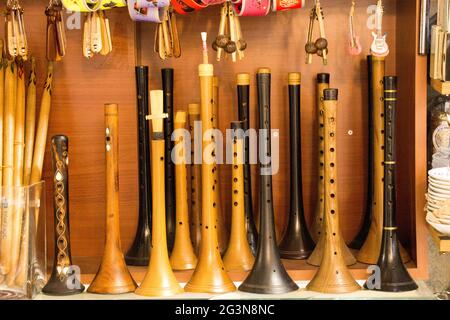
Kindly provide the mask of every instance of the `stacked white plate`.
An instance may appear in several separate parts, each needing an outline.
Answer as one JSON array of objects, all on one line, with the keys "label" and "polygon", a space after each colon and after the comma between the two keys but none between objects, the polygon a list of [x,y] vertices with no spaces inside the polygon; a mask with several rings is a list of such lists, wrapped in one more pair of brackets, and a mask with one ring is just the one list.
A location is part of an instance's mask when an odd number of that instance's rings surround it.
[{"label": "stacked white plate", "polygon": [[433,169],[428,172],[428,183],[427,206],[427,212],[426,221],[439,232],[445,235],[450,235],[450,167],[444,167],[442,168],[437,168]]}]

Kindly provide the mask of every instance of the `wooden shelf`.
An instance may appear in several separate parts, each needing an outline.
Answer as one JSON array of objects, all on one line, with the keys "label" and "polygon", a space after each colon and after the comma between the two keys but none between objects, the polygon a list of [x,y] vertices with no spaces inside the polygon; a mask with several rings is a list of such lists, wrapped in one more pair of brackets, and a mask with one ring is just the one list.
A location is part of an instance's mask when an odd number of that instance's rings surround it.
[{"label": "wooden shelf", "polygon": [[450,81],[445,82],[437,79],[431,79],[431,85],[433,89],[443,95],[450,95]]},{"label": "wooden shelf", "polygon": [[429,229],[431,237],[432,237],[436,244],[440,253],[449,253],[450,251],[450,236],[446,236],[440,233],[431,226],[429,226]]}]

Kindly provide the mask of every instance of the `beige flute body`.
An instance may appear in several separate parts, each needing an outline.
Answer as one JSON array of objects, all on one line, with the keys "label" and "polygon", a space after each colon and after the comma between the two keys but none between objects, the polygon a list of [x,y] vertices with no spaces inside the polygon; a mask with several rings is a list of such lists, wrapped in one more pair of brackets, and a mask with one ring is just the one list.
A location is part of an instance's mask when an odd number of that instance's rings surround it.
[{"label": "beige flute body", "polygon": [[[176,190],[176,225],[174,246],[170,258],[170,264],[174,270],[187,270],[194,269],[197,263],[197,258],[190,238],[189,217],[188,209],[187,186],[186,159],[185,153],[186,149],[184,146],[183,136],[177,136],[175,143],[174,151]],[[186,122],[186,112],[177,112],[175,116],[174,125],[174,130],[180,130],[185,128]]]},{"label": "beige flute body", "polygon": [[153,189],[152,196],[153,202],[152,206],[153,210],[152,221],[152,249],[149,266],[145,277],[140,286],[136,291],[136,294],[147,296],[167,296],[183,292],[183,290],[179,285],[171,268],[167,248],[166,229],[165,197],[160,193],[164,193],[164,140],[151,140],[152,176],[152,185],[160,187]]},{"label": "beige flute body", "polygon": [[152,246],[150,260],[146,275],[140,286],[135,293],[139,295],[150,296],[168,296],[183,292],[171,268],[167,246],[166,227],[165,192],[165,177],[164,165],[165,143],[163,131],[163,99],[163,90],[150,90],[151,116],[146,119],[152,118],[152,126],[151,157],[152,197]]},{"label": "beige flute body", "polygon": [[22,227],[23,215],[23,206],[19,203],[24,200],[22,195],[23,175],[24,143],[25,108],[25,77],[24,62],[17,62],[17,80],[16,101],[15,124],[14,147],[13,183],[14,187],[14,193],[15,205],[12,218],[13,224],[12,243],[9,253],[11,256],[11,270],[7,277],[7,285],[13,285],[16,277],[20,251]]},{"label": "beige flute body", "polygon": [[[217,211],[218,228],[217,228],[219,247],[220,253],[223,255],[226,250],[228,241],[228,229],[224,217],[221,203],[220,190],[220,180],[219,165],[215,162],[214,169],[214,184],[216,192],[213,193],[214,201],[217,205],[213,208]],[[218,77],[213,77],[213,88],[212,111],[211,124],[213,129],[218,129],[218,123],[219,101],[219,81]],[[216,153],[220,151],[216,151]]]},{"label": "beige flute body", "polygon": [[[3,186],[3,130],[4,114],[4,110],[5,94],[4,96],[5,88],[5,64],[4,66],[5,61],[2,54],[0,54],[0,186]],[[2,53],[4,45],[3,40],[0,39],[0,47]],[[2,215],[0,210],[0,227],[2,224]],[[0,188],[0,199],[2,199],[2,188]],[[1,242],[1,236],[0,238],[0,244]],[[1,228],[0,233],[1,235]],[[1,270],[1,263],[0,268]],[[1,251],[0,254],[1,257]],[[1,271],[0,274],[1,276]]]},{"label": "beige flute body", "polygon": [[342,249],[342,244],[344,241],[341,235],[339,220],[337,177],[337,163],[336,130],[337,100],[324,101],[324,145],[325,155],[324,160],[325,202],[324,204],[325,208],[323,229],[326,233],[323,236],[325,245],[324,246],[323,259],[317,272],[307,287],[308,290],[326,293],[344,293],[351,292],[361,289],[352,276],[346,265]]},{"label": "beige flute body", "polygon": [[105,216],[106,224],[105,246],[102,261],[98,271],[94,279],[88,289],[89,293],[110,294],[115,294],[132,292],[136,289],[136,285],[127,268],[121,248],[120,231],[119,206],[119,184],[118,161],[118,108],[117,104],[105,104],[105,120],[106,174],[106,212]]},{"label": "beige flute body", "polygon": [[214,201],[214,175],[213,170],[214,166],[212,154],[211,154],[215,147],[210,135],[205,135],[205,132],[212,128],[211,118],[212,114],[213,84],[213,66],[210,64],[200,64],[199,69],[201,96],[202,143],[203,158],[202,165],[202,228],[200,250],[197,266],[191,278],[185,288],[186,291],[195,292],[201,292],[218,293],[234,291],[236,288],[226,272],[218,247],[217,222],[217,214],[214,208],[217,204]]},{"label": "beige flute body", "polygon": [[30,75],[28,80],[27,95],[26,105],[25,132],[25,143],[24,166],[24,170],[23,175],[24,185],[29,185],[30,183],[32,162],[33,158],[34,142],[36,126],[36,65],[35,58],[31,56],[31,66]]},{"label": "beige flute body", "polygon": [[7,60],[5,66],[5,95],[4,118],[4,130],[3,153],[3,198],[6,203],[2,204],[1,247],[0,268],[1,274],[6,275],[11,271],[11,256],[10,251],[12,246],[13,236],[13,212],[14,208],[12,202],[14,196],[13,187],[14,183],[13,178],[14,150],[15,118],[16,95],[17,69],[15,62],[11,60]]},{"label": "beige flute body", "polygon": [[254,257],[247,239],[247,235],[245,221],[244,194],[244,169],[243,165],[244,161],[244,142],[243,137],[236,139],[233,145],[233,157],[232,180],[232,210],[231,231],[229,245],[224,257],[224,263],[227,271],[248,271],[252,269],[254,262]]},{"label": "beige flute body", "polygon": [[318,125],[318,134],[319,140],[318,147],[319,151],[318,156],[319,161],[318,168],[318,188],[316,208],[312,230],[312,236],[313,240],[317,243],[320,237],[323,222],[324,208],[324,179],[323,181],[324,173],[324,135],[323,108],[323,90],[329,88],[329,83],[317,83],[316,90],[316,102],[318,114],[317,113]]},{"label": "beige flute body", "polygon": [[201,238],[201,188],[202,190],[201,182],[201,164],[194,164],[194,151],[192,148],[194,145],[194,137],[195,133],[194,130],[195,122],[200,120],[200,104],[189,104],[188,108],[189,116],[189,127],[191,138],[191,147],[190,181],[191,181],[190,186],[191,193],[190,204],[190,234],[195,253],[197,255],[199,254],[199,250]]},{"label": "beige flute body", "polygon": [[[33,155],[36,124],[36,68],[35,57],[30,57],[31,66],[26,95],[25,127],[25,148],[23,174],[23,185],[27,187],[30,183],[32,161]],[[27,275],[28,253],[29,247],[27,230],[29,230],[29,214],[27,211],[24,216],[23,229],[20,242],[20,247],[19,268],[16,280],[16,285],[22,288],[26,280]]]}]

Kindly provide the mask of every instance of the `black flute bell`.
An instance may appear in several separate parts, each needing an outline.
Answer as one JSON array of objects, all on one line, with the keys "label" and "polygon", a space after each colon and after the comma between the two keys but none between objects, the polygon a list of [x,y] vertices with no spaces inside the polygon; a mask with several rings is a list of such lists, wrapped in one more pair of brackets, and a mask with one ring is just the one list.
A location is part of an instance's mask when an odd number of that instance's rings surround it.
[{"label": "black flute bell", "polygon": [[290,292],[298,289],[298,287],[288,274],[285,269],[282,263],[276,241],[272,191],[272,162],[270,132],[270,84],[271,78],[270,69],[266,68],[258,69],[257,78],[259,121],[259,128],[265,130],[259,134],[265,136],[264,143],[260,143],[259,147],[264,149],[258,153],[268,155],[264,164],[260,162],[259,166],[260,182],[260,195],[259,199],[260,203],[259,207],[260,211],[260,231],[258,239],[258,247],[255,262],[250,273],[238,289],[241,291],[266,294],[276,294]]},{"label": "black flute bell", "polygon": [[418,286],[411,277],[402,261],[399,245],[396,220],[396,186],[395,182],[396,176],[396,140],[395,133],[397,89],[397,77],[393,76],[384,76],[384,100],[385,114],[384,118],[385,126],[385,146],[384,169],[384,211],[383,228],[381,249],[377,264],[380,269],[381,282],[377,284],[375,277],[375,282],[367,281],[364,287],[375,290],[393,292],[399,292],[415,290]]},{"label": "black flute bell", "polygon": [[151,223],[152,205],[151,200],[152,196],[151,181],[150,154],[150,149],[149,122],[144,118],[149,114],[148,109],[148,66],[136,66],[135,69],[137,100],[138,139],[138,168],[139,172],[138,176],[139,184],[139,203],[138,224],[134,241],[132,245],[125,255],[125,260],[128,265],[139,266],[147,266],[149,262],[151,247]]},{"label": "black flute bell", "polygon": [[281,257],[288,259],[305,259],[310,255],[313,250],[315,245],[306,224],[304,212],[302,191],[301,148],[301,128],[300,107],[301,85],[301,73],[289,73],[288,78],[289,98],[290,120],[290,204],[289,219],[287,229],[279,247]]},{"label": "black flute bell", "polygon": [[72,265],[70,241],[69,208],[68,157],[68,140],[67,136],[61,135],[52,136],[51,144],[52,158],[53,178],[54,194],[53,192],[54,214],[54,237],[55,241],[54,262],[51,276],[48,282],[42,290],[44,294],[62,296],[82,293],[85,288],[80,281],[79,275],[75,274],[76,270]]}]

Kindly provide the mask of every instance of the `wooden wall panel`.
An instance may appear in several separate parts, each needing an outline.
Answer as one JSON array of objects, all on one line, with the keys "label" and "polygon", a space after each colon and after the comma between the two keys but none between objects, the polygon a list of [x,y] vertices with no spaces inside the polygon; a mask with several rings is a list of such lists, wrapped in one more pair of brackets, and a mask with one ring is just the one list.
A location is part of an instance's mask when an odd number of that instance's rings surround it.
[{"label": "wooden wall panel", "polygon": [[[280,171],[273,178],[275,211],[278,236],[284,231],[289,208],[289,112],[287,90],[287,73],[293,71],[302,72],[302,160],[304,201],[307,218],[311,221],[316,199],[317,143],[317,134],[315,96],[315,77],[318,72],[327,72],[331,74],[331,86],[339,88],[338,131],[339,200],[344,237],[349,241],[358,232],[365,206],[368,120],[367,122],[367,71],[365,58],[373,38],[365,24],[368,17],[367,8],[374,1],[366,0],[357,2],[355,26],[363,47],[363,54],[353,57],[347,54],[349,1],[324,1],[325,27],[330,49],[329,63],[326,67],[315,57],[312,65],[305,65],[304,47],[309,19],[309,4],[307,10],[273,13],[265,17],[244,17],[240,19],[244,37],[248,43],[244,60],[234,63],[229,61],[214,62],[215,73],[220,77],[219,122],[221,131],[229,128],[230,122],[237,119],[237,101],[235,85],[235,73],[242,72],[251,72],[251,125],[257,128],[256,82],[254,75],[258,67],[266,66],[272,69],[272,129],[280,129]],[[188,103],[199,101],[198,64],[202,62],[200,32],[207,30],[210,44],[217,34],[220,7],[216,6],[195,13],[177,17],[183,55],[180,59],[161,61],[153,52],[154,24],[140,24],[140,63],[150,66],[150,87],[155,90],[161,86],[160,67],[173,67],[175,71],[175,109],[186,110]],[[395,1],[386,1],[386,14],[384,22],[391,50],[387,63],[387,72],[393,74],[395,70],[396,50],[396,10]],[[231,215],[229,182],[232,175],[227,165],[221,165],[222,205],[228,221]],[[254,177],[254,207],[258,206],[256,181]],[[210,59],[216,57],[210,48]],[[253,167],[253,177],[257,174],[256,166]],[[350,129],[354,134],[348,135]]]}]

